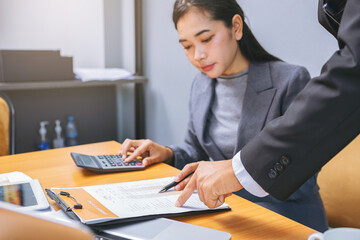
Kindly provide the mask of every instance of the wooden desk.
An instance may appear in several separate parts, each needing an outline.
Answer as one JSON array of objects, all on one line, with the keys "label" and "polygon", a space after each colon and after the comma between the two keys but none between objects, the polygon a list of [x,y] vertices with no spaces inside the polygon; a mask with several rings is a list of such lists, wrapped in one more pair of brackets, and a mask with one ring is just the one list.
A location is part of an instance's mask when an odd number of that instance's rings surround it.
[{"label": "wooden desk", "polygon": [[[132,172],[104,174],[97,174],[78,168],[71,159],[70,152],[75,152],[87,154],[117,154],[121,148],[120,144],[114,141],[97,143],[40,152],[25,153],[9,156],[0,157],[0,173],[16,171],[20,171],[35,179],[39,180],[43,188],[83,186],[158,178],[173,176],[177,174],[179,170],[164,164],[157,164],[149,167],[145,170]],[[286,240],[305,239],[315,231],[307,227],[248,201],[237,196],[233,195],[225,200],[233,210],[224,212],[200,214],[195,216],[181,217],[174,218],[174,219],[197,225],[225,231],[231,233],[233,239],[282,239]],[[58,209],[54,202],[50,201],[54,207]]]}]

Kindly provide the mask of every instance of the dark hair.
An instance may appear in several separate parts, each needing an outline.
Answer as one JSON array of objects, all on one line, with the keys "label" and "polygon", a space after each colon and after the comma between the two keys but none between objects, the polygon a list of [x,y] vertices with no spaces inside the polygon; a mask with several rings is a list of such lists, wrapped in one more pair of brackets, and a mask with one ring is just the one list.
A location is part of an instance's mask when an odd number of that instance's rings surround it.
[{"label": "dark hair", "polygon": [[224,22],[227,27],[231,28],[233,16],[237,14],[242,18],[243,22],[243,35],[242,39],[238,41],[239,46],[242,53],[249,61],[261,62],[268,61],[279,61],[280,59],[272,55],[265,50],[256,39],[250,29],[247,25],[244,20],[244,12],[235,0],[176,0],[174,4],[173,15],[173,21],[177,30],[177,24],[180,18],[189,11],[191,7],[195,7],[202,11],[208,12],[211,16],[213,20],[220,20]]}]

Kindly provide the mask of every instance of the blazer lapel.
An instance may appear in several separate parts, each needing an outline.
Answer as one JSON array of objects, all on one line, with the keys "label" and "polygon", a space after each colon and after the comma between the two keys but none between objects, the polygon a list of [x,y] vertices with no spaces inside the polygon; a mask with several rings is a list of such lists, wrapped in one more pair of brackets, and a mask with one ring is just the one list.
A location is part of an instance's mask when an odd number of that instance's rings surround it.
[{"label": "blazer lapel", "polygon": [[243,106],[240,123],[238,130],[236,147],[234,153],[234,154],[241,150],[244,146],[247,143],[258,133],[261,131],[264,126],[265,122],[268,112],[273,100],[276,90],[272,85],[270,69],[269,63],[251,63],[249,69],[248,82],[247,87],[244,98]]},{"label": "blazer lapel", "polygon": [[205,131],[208,131],[207,127],[209,126],[208,119],[210,108],[213,104],[216,79],[211,79],[206,76],[205,83],[201,87],[194,102],[193,120],[195,131],[197,134],[199,142],[203,147],[203,148],[207,153],[214,160],[224,159],[224,155],[209,136],[206,137]]},{"label": "blazer lapel", "polygon": [[192,115],[193,113],[193,120],[195,131],[199,137],[200,142],[203,146],[204,140],[204,135],[205,131],[206,123],[208,116],[209,109],[211,105],[213,98],[215,86],[215,79],[211,79],[207,77],[206,78],[202,80],[204,81],[202,88],[198,90],[199,94],[196,95],[196,99],[193,103],[193,105],[194,103]]}]

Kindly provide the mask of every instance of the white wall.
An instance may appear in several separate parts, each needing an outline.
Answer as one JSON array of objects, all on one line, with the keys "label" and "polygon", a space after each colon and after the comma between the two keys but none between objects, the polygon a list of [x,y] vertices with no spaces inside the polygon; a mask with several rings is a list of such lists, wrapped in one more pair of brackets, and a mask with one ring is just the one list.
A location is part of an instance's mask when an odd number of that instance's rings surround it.
[{"label": "white wall", "polygon": [[317,17],[317,8],[318,2],[315,0],[277,0],[273,1],[259,0],[237,0],[248,18],[252,31],[265,49],[279,57],[283,60],[292,63],[305,66],[313,77],[319,75],[322,66],[336,49],[337,45],[335,38],[330,35],[318,22]]},{"label": "white wall", "polygon": [[[149,79],[146,94],[146,129],[147,137],[163,144],[178,144],[182,143],[185,133],[188,116],[188,98],[192,80],[197,71],[191,66],[178,42],[178,38],[171,19],[173,1],[155,0],[144,0],[144,28],[145,74]],[[264,0],[238,0],[247,16],[253,31],[258,40],[268,51],[284,60],[307,67],[313,77],[318,75],[322,65],[336,49],[336,42],[331,35],[321,28],[317,20],[317,0],[276,0],[272,1]]]},{"label": "white wall", "polygon": [[131,72],[135,73],[135,29],[134,25],[135,23],[134,0],[112,0],[115,1],[121,1],[121,11],[120,9],[121,21],[120,19],[121,25],[122,41],[120,46],[121,50],[122,65],[120,66]]},{"label": "white wall", "polygon": [[103,0],[73,0],[69,1],[57,0],[31,0],[27,1],[19,0],[0,0],[0,49],[60,49],[63,56],[74,56],[74,67],[104,67],[105,62],[104,57],[104,19]]},{"label": "white wall", "polygon": [[165,0],[144,0],[144,55],[145,75],[149,80],[146,89],[146,136],[162,144],[182,143],[184,137],[188,116],[188,100],[192,80],[197,71],[189,62],[186,57],[181,46],[178,42],[178,38],[177,33],[173,25],[171,16],[172,12],[173,1]]}]

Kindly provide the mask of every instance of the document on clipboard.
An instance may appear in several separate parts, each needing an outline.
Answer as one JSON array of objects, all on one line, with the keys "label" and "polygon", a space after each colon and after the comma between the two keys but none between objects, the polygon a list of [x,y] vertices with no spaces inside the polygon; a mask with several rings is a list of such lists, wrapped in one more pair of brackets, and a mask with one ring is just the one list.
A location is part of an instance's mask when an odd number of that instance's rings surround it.
[{"label": "document on clipboard", "polygon": [[209,211],[231,210],[229,206],[225,203],[217,208],[210,209],[200,201],[197,192],[194,192],[187,202],[181,207],[175,207],[175,203],[181,192],[177,191],[170,191],[163,193],[158,193],[164,186],[173,181],[172,177],[163,178],[130,182],[119,183],[81,187],[71,188],[56,188],[46,189],[47,195],[53,200],[71,217],[79,220],[86,225],[98,226],[113,223],[119,223],[150,219],[161,217],[166,217],[191,214]]}]

